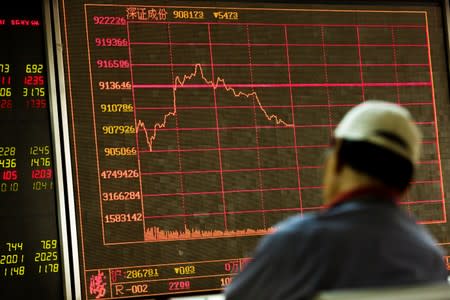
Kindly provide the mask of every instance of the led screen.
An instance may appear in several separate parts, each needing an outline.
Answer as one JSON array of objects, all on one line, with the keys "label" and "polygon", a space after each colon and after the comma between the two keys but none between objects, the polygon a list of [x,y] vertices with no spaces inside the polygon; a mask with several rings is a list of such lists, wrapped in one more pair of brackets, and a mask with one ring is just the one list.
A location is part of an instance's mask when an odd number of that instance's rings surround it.
[{"label": "led screen", "polygon": [[293,214],[306,214],[322,209],[322,153],[329,146],[334,127],[350,108],[365,100],[380,99],[398,103],[409,109],[424,135],[423,151],[411,189],[400,205],[428,227],[446,250],[450,244],[448,221],[448,118],[449,106],[443,26],[440,6],[432,4],[409,6],[307,4],[204,1],[136,1],[125,4],[93,1],[60,1],[60,8],[72,160],[76,196],[81,278],[84,298],[118,298],[221,291],[250,257],[254,247],[261,236],[271,232],[274,224]]}]

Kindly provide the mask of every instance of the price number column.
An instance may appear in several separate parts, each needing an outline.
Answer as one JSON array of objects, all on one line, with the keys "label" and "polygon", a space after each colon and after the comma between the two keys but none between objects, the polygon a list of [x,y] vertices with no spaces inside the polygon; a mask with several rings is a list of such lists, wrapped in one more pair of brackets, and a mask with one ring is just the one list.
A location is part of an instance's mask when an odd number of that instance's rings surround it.
[{"label": "price number column", "polygon": [[136,141],[136,127],[135,123],[130,65],[127,21],[125,17],[125,9],[117,8],[107,10],[96,7],[92,7],[87,10],[86,16],[88,27],[88,43],[90,64],[92,93],[92,100],[96,140],[101,207],[103,223],[104,243],[115,243],[135,241],[142,241],[144,234],[144,221],[141,189]]},{"label": "price number column", "polygon": [[[19,190],[18,173],[17,168],[16,149],[15,145],[0,143],[0,193],[9,192],[16,192]],[[11,69],[10,63],[0,63],[0,111],[5,114],[5,119],[8,119],[13,113],[12,88]]]},{"label": "price number column", "polygon": [[18,172],[16,168],[17,164],[16,157],[16,147],[11,145],[1,146],[0,144],[0,172],[1,176],[0,181],[0,193],[9,192],[15,192],[19,191]]},{"label": "price number column", "polygon": [[10,241],[4,243],[0,245],[0,277],[12,278],[17,277],[21,277],[25,275],[25,269],[24,258],[25,258],[23,242],[14,242]]},{"label": "price number column", "polygon": [[12,95],[11,79],[10,68],[10,64],[6,63],[0,63],[0,108],[2,111],[5,110],[11,110],[13,106],[11,97]]}]

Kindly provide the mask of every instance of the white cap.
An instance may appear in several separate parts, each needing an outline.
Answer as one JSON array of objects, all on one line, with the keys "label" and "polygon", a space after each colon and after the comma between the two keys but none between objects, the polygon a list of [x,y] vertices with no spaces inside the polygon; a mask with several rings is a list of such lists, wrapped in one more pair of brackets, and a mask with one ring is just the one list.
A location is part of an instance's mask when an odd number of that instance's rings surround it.
[{"label": "white cap", "polygon": [[418,161],[420,157],[421,139],[421,134],[411,115],[408,110],[401,106],[393,103],[377,100],[370,100],[362,103],[352,108],[343,118],[336,128],[334,134],[335,138],[353,141],[363,141],[371,143],[387,149],[404,157],[414,163]]}]

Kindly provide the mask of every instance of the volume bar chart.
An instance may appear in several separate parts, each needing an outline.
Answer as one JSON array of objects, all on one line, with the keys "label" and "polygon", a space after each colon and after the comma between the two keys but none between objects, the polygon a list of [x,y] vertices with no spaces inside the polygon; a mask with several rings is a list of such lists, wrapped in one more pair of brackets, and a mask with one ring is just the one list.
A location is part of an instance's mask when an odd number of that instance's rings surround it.
[{"label": "volume bar chart", "polygon": [[[397,103],[409,109],[423,133],[423,153],[411,188],[400,204],[423,224],[447,223],[440,160],[439,140],[427,13],[423,11],[388,11],[232,8],[228,7],[111,6],[85,5],[93,119],[103,242],[108,244],[160,242],[264,235],[272,231],[276,223],[290,215],[314,212],[322,210],[322,176],[323,153],[330,144],[335,126],[352,106],[370,99],[381,99]],[[107,21],[100,16],[105,7],[118,16]]]}]

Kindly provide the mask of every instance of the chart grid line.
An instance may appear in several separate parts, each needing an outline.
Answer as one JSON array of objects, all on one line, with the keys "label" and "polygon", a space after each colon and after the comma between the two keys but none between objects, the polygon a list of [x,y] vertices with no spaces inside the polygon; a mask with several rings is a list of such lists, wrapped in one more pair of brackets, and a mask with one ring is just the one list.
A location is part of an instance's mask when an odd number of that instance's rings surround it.
[{"label": "chart grid line", "polygon": [[[224,230],[225,232],[228,231],[228,224],[226,215],[227,207],[225,196],[225,192],[223,172],[222,155],[221,151],[222,147],[221,143],[219,125],[219,118],[217,106],[217,98],[216,89],[213,89],[213,94],[215,114],[216,128],[216,134],[217,142],[219,150],[218,149],[218,154],[220,173],[220,178],[221,196],[223,208]],[[211,68],[211,74],[212,82],[216,78],[214,73],[213,52],[211,41],[211,24],[207,25],[209,51]]]},{"label": "chart grid line", "polygon": [[[291,63],[290,66],[293,67],[322,67],[326,65],[330,67],[357,67],[361,65],[363,66],[376,67],[386,67],[393,66],[396,64],[390,63],[329,63]],[[134,63],[130,65],[133,67],[170,67],[170,64],[162,63]],[[253,63],[252,66],[257,67],[286,67],[289,65],[282,63]],[[228,63],[224,64],[218,63],[213,65],[216,67],[249,67],[249,63]],[[428,64],[418,63],[397,63],[396,66],[407,67],[428,67]],[[178,63],[172,65],[175,67],[195,67],[195,63]],[[210,67],[211,65],[207,63],[202,63],[202,67]]]},{"label": "chart grid line", "polygon": [[[293,105],[292,108],[325,108],[332,107],[330,108],[347,107],[353,107],[355,104],[347,104],[342,104],[303,104]],[[247,105],[232,106],[230,105],[226,106],[222,106],[218,105],[217,109],[251,109],[260,107],[261,106]],[[169,110],[173,108],[173,106],[165,106],[151,107],[139,106],[135,108],[138,110]],[[428,106],[433,104],[433,102],[408,102],[400,103],[401,106]],[[211,106],[181,106],[177,105],[177,110],[181,110],[206,109],[211,109]],[[271,109],[274,108],[291,108],[291,105],[265,105],[264,107]],[[416,120],[415,124],[423,124],[427,123],[430,124],[434,124],[434,121],[424,122],[417,122]],[[165,130],[162,127],[161,130]]]},{"label": "chart grid line", "polygon": [[[252,150],[256,150],[258,147],[222,147],[220,148],[198,148],[182,149],[152,150],[138,150],[142,153],[148,152],[146,153],[159,153],[182,152],[196,152],[221,151],[233,151]],[[291,149],[314,148],[328,148],[331,144],[318,144],[316,145],[301,145],[293,146],[295,145],[289,146],[260,146],[259,148],[260,150],[265,149]],[[435,144],[436,142],[432,140],[427,141],[423,141],[421,145],[431,144]]]},{"label": "chart grid line", "polygon": [[[433,109],[434,116],[433,114],[434,120],[437,120],[437,116],[435,92],[433,81],[434,81],[433,76],[432,64],[431,59],[431,51],[429,31],[428,17],[428,13],[425,13],[425,22],[426,24],[425,29],[425,33],[426,39],[428,46],[427,50],[429,78],[432,83],[431,88],[432,97],[434,110]],[[438,165],[441,184],[440,183],[441,196],[443,200],[442,202],[443,220],[447,223],[446,204],[444,200],[445,198],[443,182],[442,166],[440,162]],[[439,134],[437,125],[435,125],[435,141],[437,156],[438,161],[441,162],[441,155],[439,143]]]},{"label": "chart grid line", "polygon": [[[360,77],[360,82],[362,83],[361,88],[361,98],[363,102],[366,100],[365,97],[365,91],[364,82],[363,69],[362,58],[361,49],[362,45],[360,42],[360,28],[358,27],[357,26],[356,31],[357,44],[358,52],[359,67]],[[393,63],[396,64],[396,62]]]},{"label": "chart grid line", "polygon": [[[231,211],[227,212],[228,215],[239,214],[251,214],[288,211],[293,211],[312,210],[321,210],[326,208],[327,206],[321,205],[319,206],[303,208],[283,208],[271,209],[255,210],[235,211]],[[147,216],[146,219],[159,219],[168,218],[189,217],[193,217],[215,215],[222,215],[224,212],[215,212],[211,211],[211,212],[202,213],[184,214],[165,215],[161,215]],[[417,201],[409,202],[407,201],[397,202],[402,205],[436,203],[440,204],[441,200],[423,200]]]},{"label": "chart grid line", "polygon": [[[410,86],[431,86],[431,82],[369,82],[359,83],[355,82],[353,83],[293,83],[285,84],[273,83],[269,83],[253,84],[254,88],[280,88],[287,87],[285,88],[300,87],[387,87]],[[173,84],[135,84],[132,88],[141,89],[161,89],[166,88],[173,89]],[[211,87],[207,84],[183,84],[181,88],[192,88],[196,89],[205,88],[209,89]],[[248,84],[232,84],[227,86],[230,88],[251,88],[253,86]]]},{"label": "chart grid line", "polygon": [[[295,158],[297,174],[297,178],[298,194],[299,200],[300,214],[303,214],[303,202],[301,190],[302,185],[301,182],[301,178],[299,170],[300,170],[301,164],[299,157],[297,148],[294,149],[295,154]],[[289,54],[288,37],[287,27],[284,25],[284,37],[286,53],[286,58],[288,67],[287,72],[288,70],[288,81],[290,85],[292,83],[291,74],[290,58]],[[291,108],[292,123],[294,127],[292,130],[293,134],[294,144],[297,145],[297,140],[295,120],[295,114],[293,104],[294,104],[293,99],[293,95],[292,86],[289,89],[289,97]]]},{"label": "chart grid line", "polygon": [[183,25],[187,24],[194,25],[213,25],[236,26],[253,26],[276,27],[335,27],[339,28],[341,27],[378,28],[407,28],[426,29],[426,25],[400,24],[329,24],[325,23],[309,24],[278,23],[274,23],[242,22],[224,22],[216,21],[212,22],[204,21],[193,21],[191,20],[187,22],[185,21],[153,21],[150,23],[147,21],[128,21],[127,23],[128,25],[133,24],[178,24]]},{"label": "chart grid line", "polygon": [[[394,44],[396,43],[388,44],[338,44],[318,43],[320,44],[312,43],[307,43],[303,44],[295,43],[288,43],[287,46],[289,47],[347,47],[405,47],[427,47],[427,44]],[[286,45],[283,43],[252,43],[211,43],[212,46],[241,46],[245,47],[249,46],[262,47],[285,47]],[[209,46],[209,43],[193,42],[176,42],[171,45],[184,46]],[[132,42],[131,45],[136,45],[165,46],[171,43],[165,42]]]},{"label": "chart grid line", "polygon": [[[136,147],[138,150],[140,146],[139,141],[138,132],[139,124],[137,116],[137,111],[135,108],[133,111],[134,125],[136,129],[135,134],[135,141]],[[141,152],[136,150],[137,165],[137,169],[140,175],[141,171],[142,173],[141,164]],[[131,88],[131,95],[133,107],[136,107],[136,101],[135,90]],[[138,181],[139,179],[139,190],[140,196],[144,194],[143,189],[142,178],[143,177],[139,176]],[[145,216],[144,201],[143,197],[141,196],[140,201],[140,207],[142,215]],[[129,68],[131,82],[132,86],[134,83],[133,68]],[[132,52],[130,47],[128,47],[128,56],[130,61],[132,61]],[[130,31],[127,25],[126,32],[128,40],[130,40]],[[143,219],[142,224],[142,229],[144,233],[146,229],[145,226],[145,222]]]},{"label": "chart grid line", "polygon": [[[257,122],[256,104],[255,97],[252,97],[253,115],[253,119],[255,132],[256,150],[257,165],[258,173],[258,182],[260,190],[264,189],[263,188],[263,184],[261,168],[261,160],[259,146],[259,128]],[[248,25],[244,28],[246,29],[247,47],[249,64],[249,68],[250,82],[252,86],[251,92],[256,96],[256,92],[253,86],[254,82],[253,73],[252,60],[252,56],[251,47],[253,46],[250,41],[250,34]],[[267,229],[266,218],[264,211],[265,206],[264,201],[264,193],[261,191],[259,194],[262,212],[263,227]]]},{"label": "chart grid line", "polygon": [[[173,61],[173,52],[172,48],[173,42],[172,43],[170,24],[167,24],[167,32],[169,51],[169,57],[171,76],[172,82],[175,82],[175,78],[176,78],[174,70]],[[181,172],[183,170],[182,163],[181,154],[179,150],[177,154],[178,159],[179,173],[180,171],[179,177],[179,181],[181,192],[184,193],[184,178]],[[180,150],[181,148],[180,143],[180,139],[178,115],[175,107],[174,110],[175,125],[176,133],[176,137],[177,149]],[[186,213],[185,199],[184,194],[181,196],[182,208],[184,213]],[[184,226],[187,227],[186,218],[183,218]],[[165,128],[160,128],[163,129]]]}]

